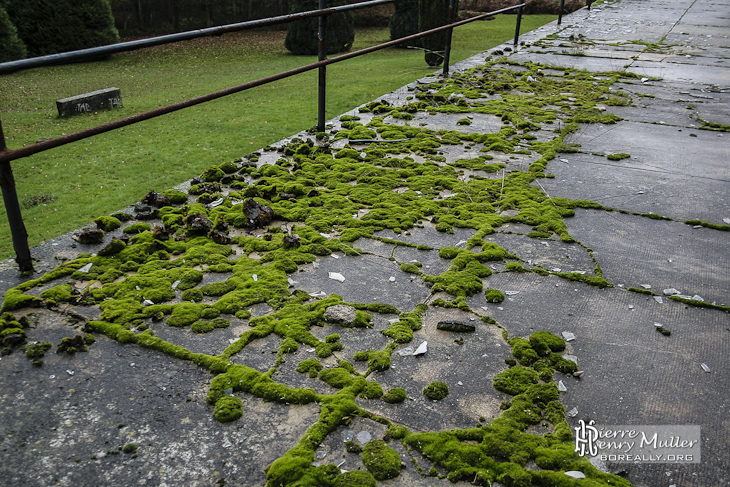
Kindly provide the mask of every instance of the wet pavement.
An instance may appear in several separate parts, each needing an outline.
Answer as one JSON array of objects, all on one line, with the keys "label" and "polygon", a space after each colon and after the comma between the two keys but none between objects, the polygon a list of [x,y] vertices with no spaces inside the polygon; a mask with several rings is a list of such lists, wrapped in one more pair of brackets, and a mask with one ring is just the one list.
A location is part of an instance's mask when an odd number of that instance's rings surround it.
[{"label": "wet pavement", "polygon": [[[533,183],[549,200],[586,200],[600,204],[579,206],[563,220],[572,239],[528,237],[535,225],[509,220],[480,238],[506,249],[515,258],[491,262],[482,286],[506,293],[503,303],[487,303],[484,291],[465,297],[468,310],[433,305],[437,299],[453,299],[445,292],[435,292],[424,277],[442,275],[452,264],[437,251],[445,247],[465,248],[477,229],[455,225],[451,233],[438,232],[427,218],[408,231],[379,230],[372,238],[360,238],[289,273],[289,290],[310,293],[311,301],[336,294],[346,303],[386,303],[406,312],[429,304],[411,342],[394,344],[390,368],[372,375],[384,390],[403,387],[409,398],[401,404],[357,398],[360,408],[416,432],[470,428],[497,418],[509,396],[492,388],[492,380],[512,355],[501,331],[524,338],[539,330],[575,335],[566,348],[584,374],[580,378],[556,374],[567,390],[560,394],[571,428],[592,420],[598,425],[700,425],[701,463],[597,462],[600,468],[644,487],[722,486],[730,484],[730,357],[730,255],[728,245],[730,217],[730,3],[726,0],[705,2],[624,0],[583,9],[523,36],[518,50],[506,44],[453,66],[453,71],[486,76],[500,68],[518,71],[537,62],[544,77],[569,77],[564,68],[591,71],[597,82],[609,72],[633,73],[612,84],[606,102],[614,96],[631,102],[600,105],[599,110],[622,117],[619,122],[582,124],[562,141],[574,150],[557,154]],[[232,392],[242,400],[244,417],[228,424],[217,423],[206,400],[214,374],[193,362],[95,334],[96,342],[75,355],[48,353],[38,368],[18,350],[0,359],[0,485],[72,485],[264,485],[266,467],[294,447],[321,415],[318,403],[294,405],[266,401],[245,392]],[[274,379],[291,387],[308,387],[325,396],[336,393],[331,385],[295,371],[296,364],[317,354],[305,344],[279,361],[281,337],[273,333],[252,342],[230,360],[263,372],[274,370]],[[63,304],[54,307],[13,309],[15,317],[28,316],[27,340],[57,344],[101,317],[100,307]],[[338,333],[344,350],[320,360],[325,368],[335,367],[340,359],[352,360],[357,373],[366,374],[367,364],[353,360],[355,351],[384,349],[393,341],[383,335],[399,315],[373,312],[372,328],[346,328],[331,324],[310,328],[317,341]],[[352,110],[364,125],[381,115],[387,124],[471,133],[494,133],[502,129],[503,119],[488,112],[416,112],[412,119]],[[344,440],[382,438],[386,427],[371,416],[357,416],[333,430],[316,450],[316,461],[349,470],[364,469],[360,455],[346,452]],[[231,326],[205,334],[150,323],[159,338],[200,354],[216,355],[250,329],[248,317],[227,315]],[[95,253],[123,231],[108,231],[103,245],[79,245],[69,233],[33,249],[38,277],[83,252]],[[395,440],[390,442],[405,464],[399,476],[380,485],[451,485],[447,478],[427,476],[431,461]],[[528,172],[540,154],[525,150],[507,153],[492,150],[490,163],[505,164],[495,173],[463,171],[459,179],[499,179],[510,173]],[[380,98],[395,106],[412,103],[414,93],[438,93],[439,77],[431,77]],[[440,165],[484,155],[479,144],[459,143],[439,146]],[[26,281],[8,260],[0,267],[0,292]],[[476,332],[464,336],[435,329],[445,319],[477,324]],[[420,391],[432,381],[444,381],[452,392],[440,402],[427,400]],[[537,141],[551,141],[563,119],[533,131]],[[565,274],[602,277],[611,285],[604,287],[567,279]],[[275,313],[270,302],[249,307],[254,318]],[[421,358],[397,352],[428,342],[428,353]],[[26,291],[34,296],[60,282],[75,282],[65,276]],[[263,151],[257,165],[277,163],[283,153]],[[202,285],[225,280],[227,273],[206,272]],[[421,274],[406,273],[402,264],[418,262]],[[442,202],[460,191],[455,186],[434,199]],[[514,261],[535,272],[507,272]],[[581,95],[569,92],[565,97],[575,110]],[[363,220],[376,205],[367,205],[355,215]],[[690,301],[669,300],[672,288]],[[238,248],[234,257],[262,257]],[[429,161],[428,154],[409,154],[418,163]],[[331,121],[333,131],[345,128],[340,117]],[[119,449],[132,442],[138,451],[126,453]],[[656,331],[657,322],[672,333],[668,337]],[[345,148],[346,140],[332,140],[334,149]],[[369,150],[367,144],[350,142],[359,151]],[[488,60],[499,60],[489,69],[479,68]],[[500,326],[486,325],[481,317],[489,317]],[[535,148],[523,140],[517,149]],[[469,124],[457,124],[469,113]],[[502,216],[520,214],[508,208]],[[613,153],[631,156],[612,160]]]}]

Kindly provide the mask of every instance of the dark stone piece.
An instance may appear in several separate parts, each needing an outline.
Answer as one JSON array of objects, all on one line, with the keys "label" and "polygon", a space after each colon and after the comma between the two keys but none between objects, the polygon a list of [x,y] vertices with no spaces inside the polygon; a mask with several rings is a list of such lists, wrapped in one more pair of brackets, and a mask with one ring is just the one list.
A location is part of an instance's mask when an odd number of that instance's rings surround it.
[{"label": "dark stone piece", "polygon": [[135,213],[135,217],[139,220],[149,220],[154,219],[158,217],[158,209],[149,205],[140,202],[135,204],[134,209]]},{"label": "dark stone piece", "polygon": [[18,334],[12,334],[6,335],[3,339],[3,345],[8,346],[14,346],[19,344],[23,342],[26,338],[24,334],[16,333]]},{"label": "dark stone piece", "polygon": [[247,199],[242,205],[243,211],[247,218],[249,223],[248,228],[261,228],[269,224],[272,220],[274,216],[274,212],[272,208],[261,204],[252,199]]},{"label": "dark stone piece", "polygon": [[285,235],[283,238],[283,243],[285,247],[299,247],[301,244],[301,238],[297,235]]},{"label": "dark stone piece", "polygon": [[215,229],[213,229],[208,236],[212,240],[216,243],[225,245],[230,244],[231,238],[227,235]]},{"label": "dark stone piece", "polygon": [[166,229],[160,226],[155,225],[153,229],[152,234],[153,238],[157,240],[166,241],[170,238],[170,232]]},{"label": "dark stone piece", "polygon": [[193,234],[200,235],[207,235],[213,229],[213,224],[205,215],[197,213],[192,213],[187,216],[185,220],[188,227],[189,232]]},{"label": "dark stone piece", "polygon": [[234,175],[226,175],[220,179],[220,182],[223,184],[229,184],[234,181],[235,178]]},{"label": "dark stone piece", "polygon": [[437,329],[445,331],[459,332],[462,333],[469,332],[473,332],[477,329],[475,326],[464,322],[452,321],[442,321],[437,323]]},{"label": "dark stone piece", "polygon": [[166,196],[156,192],[150,191],[146,196],[142,198],[141,203],[160,208],[171,204],[170,198]]},{"label": "dark stone piece", "polygon": [[320,196],[320,193],[316,190],[314,189],[310,191],[307,196],[310,197],[315,197]]},{"label": "dark stone piece", "polygon": [[104,238],[104,231],[97,229],[89,230],[77,235],[77,239],[80,243],[85,244],[95,244],[102,243]]},{"label": "dark stone piece", "polygon": [[292,200],[296,198],[296,195],[282,192],[282,193],[279,194],[279,197],[284,200]]},{"label": "dark stone piece", "polygon": [[56,101],[59,117],[67,117],[77,114],[93,112],[102,109],[111,109],[123,107],[120,88],[113,87],[66,98],[60,99]]},{"label": "dark stone piece", "polygon": [[205,182],[203,178],[199,176],[192,179],[191,178],[190,184],[193,185],[201,184]]}]

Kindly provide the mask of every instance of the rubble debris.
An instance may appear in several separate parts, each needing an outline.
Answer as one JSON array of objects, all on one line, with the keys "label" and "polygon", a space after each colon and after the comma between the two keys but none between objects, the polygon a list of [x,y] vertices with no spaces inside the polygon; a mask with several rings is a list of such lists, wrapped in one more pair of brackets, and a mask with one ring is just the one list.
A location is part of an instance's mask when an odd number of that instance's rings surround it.
[{"label": "rubble debris", "polygon": [[329,272],[328,275],[329,279],[337,280],[338,281],[343,282],[345,281],[345,277],[342,274],[334,272]]}]

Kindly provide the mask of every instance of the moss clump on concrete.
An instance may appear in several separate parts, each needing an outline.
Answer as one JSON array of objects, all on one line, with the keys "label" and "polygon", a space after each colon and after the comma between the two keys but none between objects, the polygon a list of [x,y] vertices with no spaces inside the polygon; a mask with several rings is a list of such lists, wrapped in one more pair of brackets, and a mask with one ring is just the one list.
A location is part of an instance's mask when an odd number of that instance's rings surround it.
[{"label": "moss clump on concrete", "polygon": [[376,487],[377,483],[376,479],[369,472],[356,470],[340,473],[334,480],[333,487]]},{"label": "moss clump on concrete", "polygon": [[47,352],[51,349],[53,345],[49,342],[42,342],[40,343],[32,344],[27,347],[25,351],[25,354],[27,358],[33,361],[33,364],[39,366],[43,364],[43,358]]},{"label": "moss clump on concrete", "polygon": [[504,301],[505,297],[504,293],[498,290],[494,289],[487,289],[485,292],[486,301],[489,303],[500,303]]},{"label": "moss clump on concrete", "polygon": [[347,369],[340,367],[337,367],[329,369],[325,369],[320,372],[319,377],[322,381],[336,388],[341,389],[350,385],[353,383],[354,379]]},{"label": "moss clump on concrete", "polygon": [[622,153],[618,153],[614,154],[610,154],[606,156],[608,160],[611,160],[616,161],[626,159],[631,157],[630,154]]},{"label": "moss clump on concrete", "polygon": [[510,395],[517,395],[526,391],[530,385],[539,383],[539,376],[533,369],[520,366],[516,366],[499,373],[494,377],[494,387],[500,391]]},{"label": "moss clump on concrete", "polygon": [[115,230],[121,227],[121,221],[113,216],[102,216],[95,219],[94,222],[101,231],[107,232]]},{"label": "moss clump on concrete", "polygon": [[301,373],[307,373],[312,378],[317,377],[323,368],[322,364],[315,358],[310,358],[300,362],[296,370]]},{"label": "moss clump on concrete", "polygon": [[395,387],[397,388],[391,388],[383,397],[383,401],[390,404],[395,404],[402,403],[406,399],[407,395],[406,391],[404,389]]},{"label": "moss clump on concrete", "polygon": [[376,480],[385,480],[395,478],[400,474],[401,464],[400,457],[397,452],[390,447],[382,440],[372,440],[364,446],[362,456],[363,462],[368,470]]},{"label": "moss clump on concrete", "polygon": [[441,400],[448,396],[449,392],[448,386],[444,382],[437,381],[433,382],[424,388],[423,393],[426,397],[432,400]]},{"label": "moss clump on concrete", "polygon": [[72,291],[74,290],[70,284],[60,284],[43,291],[40,295],[41,298],[45,300],[47,305],[52,306],[60,302],[67,302],[73,299]]},{"label": "moss clump on concrete", "polygon": [[222,423],[232,422],[242,417],[243,411],[242,402],[240,398],[233,396],[226,396],[217,400],[215,404],[214,415],[216,420]]},{"label": "moss clump on concrete", "polygon": [[378,399],[383,397],[383,391],[381,385],[376,382],[368,382],[364,388],[361,393],[361,397],[365,399]]},{"label": "moss clump on concrete", "polygon": [[565,350],[566,344],[564,339],[547,331],[539,331],[532,334],[529,338],[530,346],[536,351],[539,356],[546,356],[553,352],[560,352]]},{"label": "moss clump on concrete", "polygon": [[136,453],[138,449],[138,445],[134,443],[126,443],[121,449],[122,452],[126,454],[132,454]]}]

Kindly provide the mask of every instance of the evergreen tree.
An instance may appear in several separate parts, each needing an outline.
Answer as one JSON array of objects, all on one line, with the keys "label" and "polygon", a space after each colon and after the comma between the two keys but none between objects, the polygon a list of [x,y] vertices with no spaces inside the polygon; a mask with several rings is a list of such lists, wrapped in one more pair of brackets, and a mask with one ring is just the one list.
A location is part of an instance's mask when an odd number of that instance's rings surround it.
[{"label": "evergreen tree", "polygon": [[[395,10],[389,21],[390,35],[391,40],[395,40],[404,37],[418,33],[419,0],[395,0]],[[420,46],[420,39],[408,42],[408,45],[415,46]],[[399,47],[407,47],[404,43]]]},{"label": "evergreen tree", "polygon": [[109,4],[107,0],[5,0],[5,6],[8,14],[17,29],[18,35],[27,47],[27,54],[32,57],[99,46],[118,42],[119,38]]},{"label": "evergreen tree", "polygon": [[25,45],[20,39],[17,34],[17,30],[11,21],[5,9],[0,4],[0,62],[5,62],[25,58],[26,56],[26,49]]},{"label": "evergreen tree", "polygon": [[[450,0],[419,0],[419,30],[421,32],[448,24],[448,16]],[[421,46],[426,49],[425,60],[429,66],[439,66],[443,61],[443,53],[445,46],[447,35],[446,30],[442,32],[425,37],[421,39]],[[456,5],[455,12],[458,11],[458,0],[456,0]]]},{"label": "evergreen tree", "polygon": [[[316,55],[318,51],[318,17],[313,17],[292,22],[288,24],[285,46],[292,54],[301,55]],[[327,53],[331,54],[349,50],[352,46],[355,36],[353,15],[351,11],[330,14],[327,19]],[[319,5],[318,0],[291,0],[291,12],[293,13],[318,9]],[[347,0],[327,0],[327,7],[333,7],[347,4]]]}]

